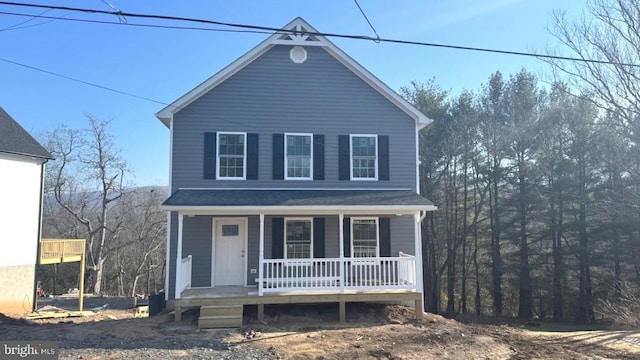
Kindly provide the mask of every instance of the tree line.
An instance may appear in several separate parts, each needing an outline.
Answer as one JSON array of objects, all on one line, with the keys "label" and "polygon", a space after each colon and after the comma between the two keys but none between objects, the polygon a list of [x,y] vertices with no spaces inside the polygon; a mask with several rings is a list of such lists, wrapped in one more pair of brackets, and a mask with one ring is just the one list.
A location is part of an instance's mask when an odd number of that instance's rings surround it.
[{"label": "tree line", "polygon": [[428,214],[422,228],[426,309],[433,312],[487,314],[594,322],[598,304],[612,304],[629,298],[629,289],[635,292],[640,284],[640,134],[639,130],[640,51],[639,0],[593,0],[588,3],[585,15],[577,20],[568,19],[561,11],[553,14],[549,29],[571,56],[593,61],[548,60],[556,80],[549,86],[541,86],[539,78],[526,70],[507,76],[495,71],[477,91],[464,91],[454,97],[432,82],[414,83],[402,89],[402,94],[435,122],[420,133],[421,193],[439,205],[439,210]]}]

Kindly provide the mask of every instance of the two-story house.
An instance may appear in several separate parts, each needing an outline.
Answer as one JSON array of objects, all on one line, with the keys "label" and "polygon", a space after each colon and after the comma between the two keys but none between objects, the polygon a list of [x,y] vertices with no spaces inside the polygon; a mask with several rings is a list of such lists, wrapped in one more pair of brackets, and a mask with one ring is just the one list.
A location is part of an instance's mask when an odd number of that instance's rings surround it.
[{"label": "two-story house", "polygon": [[200,327],[237,326],[241,324],[242,305],[258,304],[258,318],[263,316],[264,304],[332,301],[340,304],[340,319],[344,320],[345,301],[414,301],[421,315],[422,274],[420,224],[426,211],[435,210],[435,205],[419,195],[418,131],[431,122],[428,118],[299,17],[283,28],[291,31],[274,34],[213,76],[156,114],[170,130],[170,196],[162,206],[170,212],[167,251],[167,301],[176,308],[176,320],[184,307],[201,306]]}]

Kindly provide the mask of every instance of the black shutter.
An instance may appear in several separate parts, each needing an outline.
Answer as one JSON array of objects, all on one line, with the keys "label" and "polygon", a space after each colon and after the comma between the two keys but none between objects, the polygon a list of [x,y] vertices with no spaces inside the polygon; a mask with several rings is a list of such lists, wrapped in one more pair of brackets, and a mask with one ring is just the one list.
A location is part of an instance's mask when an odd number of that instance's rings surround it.
[{"label": "black shutter", "polygon": [[272,259],[284,259],[284,218],[272,218]]},{"label": "black shutter", "polygon": [[284,134],[273,134],[273,170],[273,177],[272,175],[273,180],[284,180]]},{"label": "black shutter", "polygon": [[389,163],[389,136],[383,135],[379,135],[378,138],[378,180],[390,180]]},{"label": "black shutter", "polygon": [[313,218],[313,250],[314,258],[325,258],[325,218]]},{"label": "black shutter", "polygon": [[216,179],[216,132],[204,132],[204,153],[203,176],[204,179]]},{"label": "black shutter", "polygon": [[391,242],[390,235],[391,237],[390,226],[390,218],[379,218],[379,237],[380,253],[379,251],[381,257],[391,257]]},{"label": "black shutter", "polygon": [[351,251],[350,253],[351,247],[350,230],[351,226],[350,219],[349,217],[344,217],[343,222],[343,237],[344,253],[344,257],[351,257]]},{"label": "black shutter", "polygon": [[324,180],[324,169],[325,165],[324,146],[324,135],[312,135],[313,147],[313,180]]},{"label": "black shutter", "polygon": [[257,180],[258,176],[259,140],[259,135],[255,133],[248,133],[247,136],[247,158],[246,165],[247,163],[246,176],[246,180]]},{"label": "black shutter", "polygon": [[338,144],[339,180],[350,180],[350,139],[349,135],[338,135]]}]

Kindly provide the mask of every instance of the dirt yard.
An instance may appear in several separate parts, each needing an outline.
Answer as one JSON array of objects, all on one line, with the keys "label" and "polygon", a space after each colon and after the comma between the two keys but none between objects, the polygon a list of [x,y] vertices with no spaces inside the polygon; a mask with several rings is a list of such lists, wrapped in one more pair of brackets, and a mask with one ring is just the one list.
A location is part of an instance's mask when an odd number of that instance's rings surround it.
[{"label": "dirt yard", "polygon": [[[640,332],[603,330],[591,331],[566,331],[566,327],[542,323],[519,324],[510,320],[507,326],[498,321],[493,324],[464,324],[428,313],[420,323],[413,320],[413,310],[399,305],[350,304],[347,308],[347,323],[337,323],[338,305],[266,306],[265,323],[257,323],[255,308],[247,307],[245,314],[245,327],[239,330],[233,329],[198,331],[197,326],[197,311],[186,312],[183,323],[173,323],[171,314],[165,313],[148,318],[134,318],[130,299],[90,298],[85,301],[85,309],[109,306],[90,317],[26,321],[0,315],[0,340],[22,340],[59,341],[62,359],[167,359],[178,358],[193,359],[483,359],[640,359]],[[72,309],[75,303],[74,299],[53,299],[40,304]]]}]

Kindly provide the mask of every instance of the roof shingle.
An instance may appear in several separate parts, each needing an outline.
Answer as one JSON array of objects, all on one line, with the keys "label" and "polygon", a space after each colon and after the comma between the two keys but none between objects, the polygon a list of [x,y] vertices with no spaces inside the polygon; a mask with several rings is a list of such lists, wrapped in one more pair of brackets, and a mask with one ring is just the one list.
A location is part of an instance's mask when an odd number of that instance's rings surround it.
[{"label": "roof shingle", "polygon": [[23,128],[0,106],[0,152],[39,158],[46,159],[53,159],[50,153],[41,145]]}]

